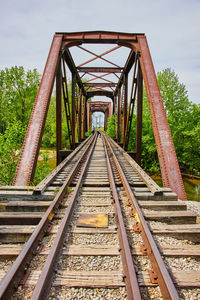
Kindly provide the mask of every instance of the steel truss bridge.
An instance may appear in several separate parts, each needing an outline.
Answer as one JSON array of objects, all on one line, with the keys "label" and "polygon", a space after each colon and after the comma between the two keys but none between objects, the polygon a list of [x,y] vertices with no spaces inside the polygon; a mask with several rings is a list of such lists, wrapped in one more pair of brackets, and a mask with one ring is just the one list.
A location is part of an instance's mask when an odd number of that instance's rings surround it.
[{"label": "steel truss bridge", "polygon": [[[187,209],[186,199],[180,171],[158,84],[145,34],[136,34],[98,31],[94,32],[56,33],[53,39],[17,167],[13,186],[0,187],[0,299],[41,299],[58,298],[73,299],[78,298],[91,299],[95,297],[135,300],[155,298],[163,299],[198,298],[200,283],[199,245],[200,235],[200,226],[197,214]],[[47,114],[54,85],[56,94],[56,111],[57,167],[35,187],[28,184],[33,180]],[[142,133],[143,83],[145,85],[164,186],[158,186],[141,167]],[[92,112],[103,112],[105,116],[104,126],[106,130],[108,117],[115,115],[116,141],[102,131],[86,137],[86,132],[91,130]],[[62,114],[65,110],[71,151],[64,151],[62,145]],[[127,152],[133,120],[136,115],[136,150],[133,158]],[[95,96],[107,97],[111,101],[93,101]],[[88,55],[87,61],[83,61],[83,52]],[[98,54],[93,50],[98,48]]]},{"label": "steel truss bridge", "polygon": [[[57,164],[61,163],[62,143],[62,105],[64,105],[71,149],[75,149],[77,145],[85,139],[85,134],[91,127],[91,113],[95,111],[101,111],[105,113],[105,128],[107,128],[107,118],[113,113],[116,117],[116,140],[126,151],[130,138],[131,127],[135,106],[137,106],[136,141],[135,161],[140,165],[142,148],[142,118],[143,96],[143,81],[146,90],[156,144],[161,170],[164,187],[169,187],[177,194],[180,199],[185,200],[186,196],[177,159],[156,76],[150,52],[145,34],[98,31],[90,32],[61,32],[55,33],[49,53],[36,100],[33,109],[14,180],[14,186],[27,185],[33,180],[45,123],[54,83],[56,87],[56,110]],[[128,53],[124,65],[120,66],[113,61],[116,54],[121,58],[120,53],[125,49]],[[91,57],[86,61],[76,63],[72,53],[74,49],[79,52],[79,61],[83,52]],[[112,113],[110,103],[98,102],[88,102],[95,96],[107,97],[111,99],[112,105]],[[97,54],[87,47],[98,44],[98,48],[107,46],[107,50]],[[132,83],[129,91],[128,86],[130,74]],[[68,78],[71,78],[71,89],[69,92]]]}]

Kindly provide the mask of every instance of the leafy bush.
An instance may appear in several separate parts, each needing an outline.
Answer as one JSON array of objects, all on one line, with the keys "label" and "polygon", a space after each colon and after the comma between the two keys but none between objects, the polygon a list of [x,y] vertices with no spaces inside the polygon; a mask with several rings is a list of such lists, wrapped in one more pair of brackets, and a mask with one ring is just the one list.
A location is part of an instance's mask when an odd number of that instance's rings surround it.
[{"label": "leafy bush", "polygon": [[[168,68],[157,74],[158,81],[170,128],[177,156],[181,169],[185,172],[190,172],[200,174],[200,116],[200,105],[196,105],[189,101],[186,88],[184,84],[180,83],[178,77],[175,72]],[[148,102],[145,89],[144,88],[143,96],[143,112],[142,135],[142,168],[151,172],[160,172],[157,150],[154,137]],[[132,122],[128,148],[129,151],[135,151],[136,141],[136,114],[134,114]],[[111,137],[115,137],[115,127],[114,116],[108,119],[108,128],[107,132]]]},{"label": "leafy bush", "polygon": [[16,121],[13,123],[8,123],[7,128],[4,133],[5,134],[0,133],[0,185],[7,185],[12,184],[12,183],[14,176],[18,158],[20,154],[19,146],[17,145],[22,144],[25,134],[26,128],[23,127],[21,122],[20,121]]},{"label": "leafy bush", "polygon": [[106,132],[111,138],[116,138],[116,134],[115,119],[115,115],[112,115],[112,116],[108,118],[107,123],[107,128],[108,128]]},{"label": "leafy bush", "polygon": [[42,151],[38,154],[42,156],[43,161],[38,161],[34,178],[33,185],[36,185],[44,179],[52,170],[52,168],[50,168],[48,163],[49,157],[49,152],[47,151]]}]

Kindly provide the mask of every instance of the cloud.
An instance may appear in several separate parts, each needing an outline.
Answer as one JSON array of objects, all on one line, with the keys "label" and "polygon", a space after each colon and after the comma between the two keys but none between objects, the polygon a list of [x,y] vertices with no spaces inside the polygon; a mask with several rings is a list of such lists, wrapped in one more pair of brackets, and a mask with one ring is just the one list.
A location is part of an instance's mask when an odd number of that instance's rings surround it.
[{"label": "cloud", "polygon": [[23,65],[26,69],[35,68],[42,72],[44,67],[54,32],[59,31],[72,32],[70,31],[108,30],[126,32],[144,32],[147,36],[156,72],[165,68],[170,67],[178,74],[180,79],[185,83],[189,93],[190,100],[200,103],[198,86],[197,82],[200,78],[198,65],[199,66],[200,55],[199,51],[200,45],[200,33],[199,29],[200,11],[200,2],[193,0],[142,0],[103,0],[100,2],[96,0],[56,0],[32,0],[28,1],[24,0],[1,0],[0,4],[1,18],[1,24],[0,31],[1,41],[0,56],[1,58],[0,69],[14,65]]}]

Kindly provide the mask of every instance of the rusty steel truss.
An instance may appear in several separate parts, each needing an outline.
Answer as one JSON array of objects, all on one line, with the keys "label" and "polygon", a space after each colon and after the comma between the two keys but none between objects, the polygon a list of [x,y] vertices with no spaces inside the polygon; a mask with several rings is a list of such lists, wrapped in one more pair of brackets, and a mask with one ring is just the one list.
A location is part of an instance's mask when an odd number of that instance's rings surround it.
[{"label": "rusty steel truss", "polygon": [[90,129],[91,129],[92,118],[91,117],[91,113],[96,112],[103,112],[105,116],[104,125],[104,129],[106,132],[107,128],[107,123],[108,117],[110,117],[112,116],[111,107],[111,103],[109,102],[103,102],[98,101],[94,102],[88,102],[87,105],[87,128]]},{"label": "rusty steel truss", "polygon": [[[110,104],[106,106],[105,102],[95,108],[95,102],[88,102],[92,97],[99,96],[111,98],[116,125],[116,136],[117,142],[122,144],[124,149],[127,150],[130,137],[131,126],[135,107],[137,108],[136,114],[137,118],[136,125],[136,160],[140,165],[142,148],[142,123],[143,81],[146,90],[158,155],[161,169],[163,184],[177,193],[180,199],[185,200],[186,196],[178,163],[157,80],[145,34],[95,31],[92,32],[56,33],[53,39],[40,85],[37,97],[35,102],[22,149],[14,180],[14,185],[27,185],[33,180],[48,109],[55,81],[56,89],[57,163],[61,163],[62,137],[62,106],[64,106],[71,149],[75,149],[77,142],[81,142],[90,126],[90,113],[94,111],[103,111],[107,120],[111,110]],[[123,66],[113,61],[114,54],[124,49],[129,52]],[[85,52],[90,58],[85,61],[76,63],[73,57],[73,49],[82,52],[80,59]],[[98,44],[108,48],[97,55],[89,46]],[[130,74],[133,82],[128,90]]]}]

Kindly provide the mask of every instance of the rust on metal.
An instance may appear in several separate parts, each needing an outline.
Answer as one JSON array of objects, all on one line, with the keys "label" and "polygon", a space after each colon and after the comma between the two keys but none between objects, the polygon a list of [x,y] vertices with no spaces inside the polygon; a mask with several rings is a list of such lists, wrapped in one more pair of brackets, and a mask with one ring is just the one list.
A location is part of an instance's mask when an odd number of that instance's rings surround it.
[{"label": "rust on metal", "polygon": [[17,259],[13,264],[5,276],[0,283],[0,299],[4,300],[10,299],[13,292],[18,285],[24,273],[24,271],[28,264],[34,254],[34,252],[37,248],[41,241],[46,231],[50,224],[49,217],[54,209],[56,210],[59,206],[65,195],[68,187],[80,166],[80,162],[82,161],[83,157],[88,151],[91,145],[94,141],[95,135],[89,139],[89,141],[85,147],[82,155],[77,161],[68,175],[63,185],[57,194],[44,214],[42,218],[30,237],[25,246],[20,253]]},{"label": "rust on metal", "polygon": [[112,52],[121,47],[119,46],[117,46],[105,52],[100,54],[101,55],[98,55],[92,52],[87,49],[84,48],[80,46],[77,47],[93,55],[94,57],[95,55],[95,57],[77,66],[78,68],[82,67],[82,66],[87,64],[91,62],[92,61],[97,60],[95,59],[100,59],[114,66],[115,67],[120,68],[119,66],[108,60],[102,57],[105,56],[107,54]]},{"label": "rust on metal", "polygon": [[133,226],[133,230],[136,232],[141,232],[141,230],[140,226],[138,222],[136,222]]},{"label": "rust on metal", "polygon": [[44,247],[44,244],[43,243],[39,243],[37,247],[33,252],[33,255],[36,255],[40,253]]},{"label": "rust on metal", "polygon": [[135,229],[140,231],[150,259],[154,270],[156,274],[163,298],[168,299],[178,300],[179,296],[172,279],[167,269],[163,260],[156,244],[152,236],[149,228],[141,210],[123,171],[109,142],[107,140],[107,144],[111,153],[112,153],[112,157],[115,163],[115,165],[120,175],[123,186],[127,194],[127,196],[130,201],[133,208],[135,209],[136,213],[135,217],[138,220],[135,225]]},{"label": "rust on metal", "polygon": [[[51,232],[52,228],[52,225],[50,224],[48,224],[47,229],[46,227],[45,233],[47,233],[47,234]],[[49,219],[48,217],[48,220],[52,220],[53,217],[51,213],[50,213],[52,217],[52,218]]]},{"label": "rust on metal", "polygon": [[59,54],[62,43],[63,35],[59,34],[60,35],[55,35],[52,44],[47,61],[44,71],[35,103],[32,112],[27,131],[21,153],[20,157],[16,171],[14,181],[14,185],[26,185],[33,179],[36,165],[42,137],[45,122],[47,113],[54,80],[57,66],[59,59]]},{"label": "rust on metal", "polygon": [[65,158],[63,162],[58,165],[55,169],[34,188],[34,194],[41,194],[50,184],[55,178],[63,169],[67,165],[68,165],[75,156],[85,145],[91,137],[90,137],[87,139],[76,148],[69,156]]},{"label": "rust on metal", "polygon": [[[33,292],[31,299],[34,300],[39,300],[47,299],[48,294],[51,288],[52,282],[60,256],[62,252],[64,241],[65,240],[66,232],[68,226],[74,209],[75,203],[79,194],[82,183],[83,177],[91,157],[97,137],[97,135],[95,135],[89,144],[86,148],[82,156],[78,161],[78,165],[81,166],[81,170],[79,178],[75,188],[70,199],[70,202],[66,210],[63,218],[57,233],[53,244],[47,258],[41,273],[38,281]],[[65,191],[66,194],[66,188]]]},{"label": "rust on metal", "polygon": [[[141,163],[142,139],[142,103],[143,77],[147,94],[151,117],[164,186],[169,187],[178,195],[179,199],[186,200],[186,196],[177,159],[170,131],[160,93],[150,53],[145,35],[142,33],[128,33],[101,31],[92,31],[88,32],[70,32],[56,33],[53,40],[30,121],[22,149],[20,159],[16,171],[14,182],[15,185],[25,185],[30,183],[33,179],[48,108],[55,77],[57,78],[57,155],[57,162],[61,161],[59,154],[62,147],[61,122],[60,118],[61,114],[61,98],[64,98],[64,100],[70,144],[73,150],[78,142],[85,136],[85,131],[90,129],[86,127],[86,118],[90,118],[87,114],[86,108],[83,107],[90,97],[99,96],[108,96],[113,102],[113,111],[116,115],[116,136],[118,144],[122,142],[124,149],[128,149],[133,112],[136,100],[137,102],[136,159],[139,164]],[[106,55],[111,55],[115,51],[120,51],[124,46],[130,50],[124,66],[120,66],[114,62],[108,59]],[[76,65],[70,51],[71,47],[75,47],[80,51],[84,51],[93,57]],[[87,44],[108,44],[111,48],[99,54],[95,53],[87,48]],[[64,64],[66,64],[72,76],[72,93],[70,101],[67,92],[67,82]],[[134,73],[129,108],[127,99],[128,91],[128,76],[133,67],[135,68]],[[91,63],[96,63],[98,61],[100,66],[91,66]],[[105,111],[105,120],[108,120],[108,113]],[[63,78],[61,83],[61,73]],[[107,64],[103,67],[102,63]],[[79,96],[77,93],[79,87]],[[104,128],[107,129],[106,123]],[[83,76],[91,76],[88,78]]]},{"label": "rust on metal", "polygon": [[107,129],[107,121],[108,117],[112,117],[111,104],[110,102],[96,101],[94,102],[88,102],[87,105],[87,123],[88,128],[91,128],[91,113],[95,112],[97,111],[102,112],[105,114],[105,118],[104,125],[106,131]]},{"label": "rust on metal", "polygon": [[141,67],[139,62],[138,67],[137,82],[138,86],[137,93],[137,118],[136,137],[136,160],[139,165],[141,165],[142,147],[142,119],[143,101],[143,79]]},{"label": "rust on metal", "polygon": [[104,228],[108,227],[108,215],[106,214],[81,214],[78,219],[77,222],[77,227],[93,227]]},{"label": "rust on metal", "polygon": [[24,286],[31,272],[31,269],[27,268],[25,268],[24,274],[22,278],[19,283],[19,285],[20,285]]},{"label": "rust on metal", "polygon": [[155,139],[157,147],[158,154],[164,186],[170,187],[173,191],[177,193],[178,197],[182,200],[187,200],[186,196],[181,175],[170,131],[164,107],[159,88],[154,68],[146,38],[145,36],[138,36],[138,41],[140,49],[141,55],[140,61],[146,89],[147,95],[151,116]]},{"label": "rust on metal", "polygon": [[61,65],[61,61],[60,59],[58,66],[58,68],[56,76],[56,151],[57,155],[56,159],[56,163],[58,166],[61,162],[60,150],[62,150],[62,80]]},{"label": "rust on metal", "polygon": [[117,232],[119,237],[120,247],[120,253],[122,258],[124,277],[123,275],[123,280],[125,281],[127,292],[128,299],[140,300],[141,296],[133,261],[131,251],[129,244],[122,213],[120,205],[120,202],[114,177],[114,172],[111,166],[111,159],[112,161],[112,166],[115,167],[115,163],[113,161],[113,157],[111,149],[107,147],[107,142],[103,134],[103,141],[106,157],[107,166],[108,170],[110,184],[112,193],[112,197],[114,201],[115,212],[116,220],[119,225],[117,228]]},{"label": "rust on metal", "polygon": [[134,217],[135,215],[135,211],[132,207],[130,211],[130,217]]},{"label": "rust on metal", "polygon": [[151,284],[152,283],[156,285],[158,285],[158,277],[152,268],[150,271],[149,269],[149,275],[151,280]]},{"label": "rust on metal", "polygon": [[142,243],[140,246],[140,249],[143,254],[143,255],[147,255],[148,254],[147,247],[146,248],[145,244]]}]

